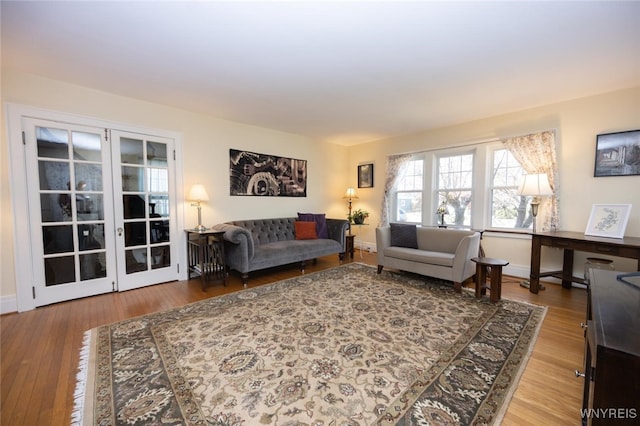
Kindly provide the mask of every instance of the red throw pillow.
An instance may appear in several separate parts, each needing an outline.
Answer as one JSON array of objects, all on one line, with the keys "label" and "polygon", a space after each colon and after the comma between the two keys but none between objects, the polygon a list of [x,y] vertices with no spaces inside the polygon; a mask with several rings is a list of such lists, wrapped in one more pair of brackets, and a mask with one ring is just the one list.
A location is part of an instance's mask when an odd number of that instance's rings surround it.
[{"label": "red throw pillow", "polygon": [[297,240],[313,239],[317,239],[316,226],[315,222],[295,221],[295,236]]}]

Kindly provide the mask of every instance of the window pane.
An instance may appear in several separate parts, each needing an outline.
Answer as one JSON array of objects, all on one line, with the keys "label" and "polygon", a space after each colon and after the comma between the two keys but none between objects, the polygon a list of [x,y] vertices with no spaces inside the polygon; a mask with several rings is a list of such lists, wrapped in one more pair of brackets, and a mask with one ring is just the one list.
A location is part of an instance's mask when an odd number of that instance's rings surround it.
[{"label": "window pane", "polygon": [[39,169],[40,190],[70,190],[70,170],[68,162],[52,161],[38,161]]},{"label": "window pane", "polygon": [[438,160],[438,189],[469,189],[472,187],[473,167],[473,154],[466,154],[464,155],[460,155],[445,157],[440,157]]},{"label": "window pane", "polygon": [[133,246],[144,245],[147,243],[146,232],[146,222],[131,222],[124,224],[125,236],[125,246],[128,247]]},{"label": "window pane", "polygon": [[501,228],[527,228],[532,223],[529,221],[525,221],[527,214],[527,197],[523,197],[516,194],[516,190],[512,189],[494,189],[492,192],[492,209],[491,226]]},{"label": "window pane", "polygon": [[147,156],[148,164],[158,167],[168,167],[167,158],[167,145],[162,143],[151,142],[147,142]]},{"label": "window pane", "polygon": [[437,193],[437,206],[444,204],[446,212],[444,216],[444,224],[465,227],[471,227],[471,218],[473,175],[473,166],[474,154],[464,154],[462,155],[443,156],[438,158],[438,179],[437,186],[439,190]]},{"label": "window pane", "polygon": [[531,226],[531,217],[528,216],[528,198],[517,195],[517,186],[523,174],[523,170],[519,163],[507,149],[499,149],[494,151],[493,156],[493,170],[490,195],[491,217],[491,221],[490,226],[498,228],[527,228]]},{"label": "window pane", "polygon": [[126,273],[129,274],[148,270],[147,269],[147,248],[138,248],[140,249],[127,250],[125,251]]},{"label": "window pane", "polygon": [[397,185],[397,190],[401,191],[414,190],[422,190],[423,184],[423,170],[424,164],[423,160],[413,160],[408,162],[406,166],[401,170]]},{"label": "window pane", "polygon": [[65,257],[46,258],[44,259],[45,273],[45,285],[49,286],[67,283],[75,282],[75,261],[73,256],[63,256]]},{"label": "window pane", "polygon": [[84,194],[78,193],[76,196],[76,206],[77,220],[81,221],[104,220],[104,210],[103,195],[99,194]]},{"label": "window pane", "polygon": [[397,210],[395,220],[401,222],[405,222],[422,223],[422,192],[397,192]]},{"label": "window pane", "polygon": [[67,193],[49,193],[45,194],[40,194],[41,218],[43,222],[66,222],[71,221],[71,196]]},{"label": "window pane", "polygon": [[58,158],[65,159],[69,159],[68,144],[68,135],[66,130],[49,128],[36,127],[36,134],[38,154],[39,157]]},{"label": "window pane", "polygon": [[92,225],[78,225],[78,236],[79,250],[81,251],[88,250],[105,249],[104,224],[94,224]]},{"label": "window pane", "polygon": [[444,224],[449,225],[453,225],[461,227],[471,227],[471,218],[472,198],[471,191],[438,191],[438,206],[445,204],[446,212],[444,218]]},{"label": "window pane", "polygon": [[89,191],[103,191],[102,180],[102,166],[99,164],[93,164],[77,163],[74,165],[75,169],[75,177],[76,187],[78,190]]},{"label": "window pane", "polygon": [[44,254],[49,254],[70,252],[74,252],[73,230],[71,225],[61,225],[59,226],[43,226],[43,238]]},{"label": "window pane", "polygon": [[138,167],[122,166],[122,187],[123,191],[140,192],[144,192],[144,170],[142,167]]},{"label": "window pane", "polygon": [[98,134],[94,134],[82,132],[72,132],[73,148],[74,159],[79,160],[101,162],[101,136]]},{"label": "window pane", "polygon": [[144,164],[143,149],[143,141],[141,140],[126,138],[122,137],[120,141],[121,145],[121,162],[128,164],[137,164],[141,165]]},{"label": "window pane", "polygon": [[152,261],[151,268],[156,269],[170,266],[170,246],[161,246],[157,247],[152,247],[151,250]]},{"label": "window pane", "polygon": [[106,254],[103,252],[101,253],[84,254],[79,256],[80,268],[80,280],[88,280],[106,277]]}]

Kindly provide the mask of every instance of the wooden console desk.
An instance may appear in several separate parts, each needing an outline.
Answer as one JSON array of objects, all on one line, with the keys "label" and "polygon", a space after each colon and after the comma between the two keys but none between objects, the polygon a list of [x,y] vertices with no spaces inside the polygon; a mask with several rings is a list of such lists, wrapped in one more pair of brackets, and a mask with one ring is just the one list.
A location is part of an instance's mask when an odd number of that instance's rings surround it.
[{"label": "wooden console desk", "polygon": [[[539,278],[547,276],[551,276],[562,279],[562,287],[571,288],[573,282],[584,283],[584,279],[573,276],[573,269],[574,251],[590,252],[613,256],[637,259],[638,263],[637,268],[640,272],[640,238],[628,237],[622,239],[587,236],[579,232],[558,231],[554,232],[543,232],[532,234],[531,262],[530,273],[530,292],[538,294],[539,288]],[[563,249],[563,270],[559,271],[540,273],[541,250],[542,246],[554,247]]]},{"label": "wooden console desk", "polygon": [[[640,317],[637,310],[640,305],[640,287],[616,280],[618,271],[591,270],[585,339],[584,378],[582,425],[638,425],[640,417],[640,332]],[[639,283],[637,277],[630,282]]]}]

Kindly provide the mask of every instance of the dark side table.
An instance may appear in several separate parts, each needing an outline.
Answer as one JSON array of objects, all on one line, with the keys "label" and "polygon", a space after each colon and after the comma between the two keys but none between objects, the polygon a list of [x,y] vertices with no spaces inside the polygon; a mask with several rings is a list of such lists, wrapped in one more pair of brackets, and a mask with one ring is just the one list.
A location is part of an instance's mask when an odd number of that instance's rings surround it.
[{"label": "dark side table", "polygon": [[226,267],[224,249],[223,231],[208,230],[200,231],[189,229],[185,231],[187,235],[187,250],[188,272],[188,278],[191,279],[193,274],[200,277],[203,291],[206,291],[207,284],[212,283],[222,283],[226,286],[226,278],[227,274]]},{"label": "dark side table", "polygon": [[350,259],[354,260],[355,246],[354,242],[355,236],[355,235],[346,235],[346,255],[350,257]]},{"label": "dark side table", "polygon": [[481,296],[486,294],[487,284],[486,286],[487,268],[490,268],[490,287],[488,287],[490,291],[490,301],[493,303],[499,302],[501,295],[502,266],[506,266],[510,263],[506,260],[484,257],[475,257],[470,260],[476,263],[476,271],[475,294],[476,298],[480,298]]}]

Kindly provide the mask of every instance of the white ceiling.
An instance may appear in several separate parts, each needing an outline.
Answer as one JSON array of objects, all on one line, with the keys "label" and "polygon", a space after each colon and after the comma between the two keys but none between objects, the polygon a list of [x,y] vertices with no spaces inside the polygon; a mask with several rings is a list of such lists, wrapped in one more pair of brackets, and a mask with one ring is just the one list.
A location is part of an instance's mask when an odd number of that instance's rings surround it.
[{"label": "white ceiling", "polygon": [[359,1],[165,2],[157,1],[17,2],[2,0],[2,66],[113,93],[205,113],[222,118],[303,135],[318,140],[350,145],[477,119],[551,103],[640,85],[640,2],[495,2]]}]

